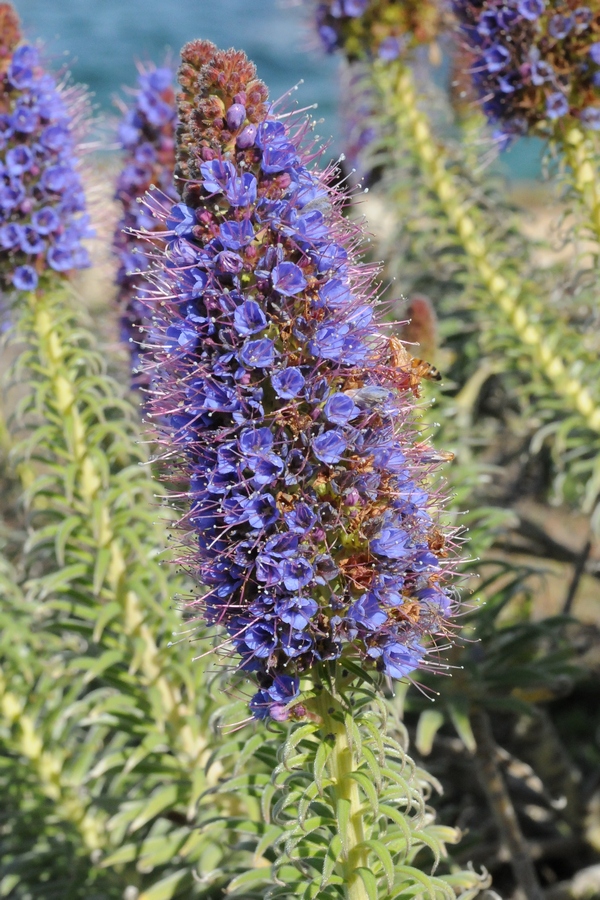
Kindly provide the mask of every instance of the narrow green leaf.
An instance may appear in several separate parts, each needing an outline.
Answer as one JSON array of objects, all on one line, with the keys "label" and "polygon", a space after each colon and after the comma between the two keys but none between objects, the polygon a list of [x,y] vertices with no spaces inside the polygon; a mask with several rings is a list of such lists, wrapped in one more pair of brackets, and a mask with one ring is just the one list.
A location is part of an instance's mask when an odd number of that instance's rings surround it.
[{"label": "narrow green leaf", "polygon": [[140,849],[138,844],[131,843],[129,844],[124,844],[111,854],[103,859],[99,865],[103,868],[108,868],[132,861],[136,859]]},{"label": "narrow green leaf", "polygon": [[101,607],[97,617],[92,636],[92,640],[97,643],[100,642],[105,628],[109,623],[121,613],[122,607],[117,601],[112,601]]},{"label": "narrow green leaf", "polygon": [[469,719],[467,702],[465,698],[465,701],[460,703],[456,701],[448,704],[449,715],[456,730],[458,735],[469,752],[474,753],[476,749],[476,742]]},{"label": "narrow green leaf", "polygon": [[430,709],[432,710],[425,710],[420,716],[418,722],[415,744],[418,750],[422,755],[426,756],[430,754],[433,746],[434,739],[444,720],[443,714],[438,710]]},{"label": "narrow green leaf", "polygon": [[322,797],[323,794],[323,779],[326,765],[332,750],[332,744],[326,741],[322,741],[317,748],[313,769],[315,782]]},{"label": "narrow green leaf", "polygon": [[62,568],[65,564],[65,555],[66,545],[72,533],[81,523],[81,517],[77,515],[71,515],[64,519],[56,531],[55,540],[55,551],[58,564]]},{"label": "narrow green leaf", "polygon": [[111,558],[111,550],[107,547],[98,549],[94,567],[92,591],[95,595],[99,595],[104,582]]},{"label": "narrow green leaf", "polygon": [[258,842],[254,851],[254,860],[253,864],[256,866],[259,859],[263,856],[265,851],[271,847],[277,839],[281,836],[282,830],[280,826],[272,825],[268,825],[264,834]]},{"label": "narrow green leaf", "polygon": [[367,893],[369,900],[378,900],[378,889],[377,880],[373,873],[368,869],[364,867],[360,867],[355,870],[355,874],[361,879]]},{"label": "narrow green leaf", "polygon": [[186,869],[181,869],[158,882],[148,889],[144,891],[139,895],[138,900],[171,900],[177,891],[187,883],[191,886],[193,882],[190,872]]},{"label": "narrow green leaf", "polygon": [[370,839],[362,842],[359,846],[368,848],[377,856],[381,863],[385,874],[388,890],[391,890],[394,882],[394,863],[388,849],[379,841]]},{"label": "narrow green leaf", "polygon": [[336,802],[336,819],[338,828],[338,832],[342,843],[342,852],[344,859],[347,859],[349,851],[348,840],[348,832],[350,819],[351,807],[350,801],[341,797]]},{"label": "narrow green leaf", "polygon": [[243,890],[246,897],[246,891],[264,884],[269,884],[271,881],[271,866],[268,866],[250,869],[237,876],[230,881],[227,886],[227,896],[235,895],[238,891]]},{"label": "narrow green leaf", "polygon": [[379,797],[375,786],[368,776],[363,772],[351,772],[348,777],[357,782],[365,794],[369,803],[370,811],[376,816],[379,814]]},{"label": "narrow green leaf", "polygon": [[424,887],[431,900],[435,900],[435,893],[434,880],[419,870],[411,866],[399,864],[395,865],[395,871],[396,875],[404,875],[412,884],[416,883]]},{"label": "narrow green leaf", "polygon": [[164,810],[175,805],[177,801],[178,793],[176,785],[168,785],[155,791],[148,802],[144,805],[136,817],[129,826],[128,833],[133,833],[148,822],[154,818]]}]

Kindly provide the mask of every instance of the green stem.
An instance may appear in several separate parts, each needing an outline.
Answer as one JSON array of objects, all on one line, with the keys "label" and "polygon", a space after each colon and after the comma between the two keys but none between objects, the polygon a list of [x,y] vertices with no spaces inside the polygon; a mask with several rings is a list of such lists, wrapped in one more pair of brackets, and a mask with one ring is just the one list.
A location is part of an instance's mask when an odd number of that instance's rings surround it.
[{"label": "green stem", "polygon": [[374,66],[374,76],[383,95],[385,107],[396,121],[398,128],[411,136],[417,163],[427,188],[435,195],[442,211],[452,227],[465,254],[469,267],[486,289],[495,306],[511,326],[524,348],[552,385],[557,394],[567,399],[575,408],[590,429],[600,433],[600,407],[586,386],[575,376],[567,363],[559,356],[529,308],[520,283],[508,266],[497,260],[486,242],[484,225],[458,181],[452,174],[443,150],[435,139],[427,115],[419,108],[417,94],[411,71],[400,64],[393,66],[383,65]]},{"label": "green stem", "polygon": [[56,324],[55,310],[64,302],[50,291],[29,294],[32,330],[36,339],[40,363],[51,386],[52,404],[62,426],[61,435],[69,455],[77,468],[75,501],[88,522],[94,523],[94,541],[98,554],[108,551],[109,561],[106,575],[107,601],[116,600],[122,604],[125,634],[131,639],[141,639],[143,650],[135,659],[149,684],[156,686],[162,699],[158,712],[169,726],[177,743],[191,764],[200,763],[206,754],[207,742],[197,727],[192,727],[193,711],[183,701],[179,683],[174,683],[163,663],[151,629],[145,622],[144,606],[139,596],[128,585],[129,555],[114,525],[112,512],[97,455],[101,452],[90,444],[84,411],[78,400],[78,388],[70,364],[71,349]]},{"label": "green stem", "polygon": [[557,133],[557,139],[564,151],[565,157],[571,172],[571,184],[581,200],[589,218],[587,223],[594,239],[600,241],[600,174],[598,170],[598,155],[595,148],[593,138],[578,125],[573,123],[565,134]]},{"label": "green stem", "polygon": [[360,872],[360,868],[367,868],[368,849],[364,847],[365,835],[364,813],[357,782],[352,778],[352,774],[358,771],[360,762],[356,748],[350,740],[345,723],[347,712],[336,689],[329,690],[322,685],[322,690],[316,692],[314,703],[315,711],[321,722],[321,730],[324,739],[334,741],[329,761],[329,769],[332,781],[338,827],[338,832],[342,838],[342,848],[339,864],[339,873],[343,880],[346,900],[369,900],[369,896]]},{"label": "green stem", "polygon": [[59,749],[46,746],[33,718],[25,712],[23,701],[8,689],[4,678],[0,674],[0,713],[10,729],[15,731],[14,751],[21,756],[26,758],[36,773],[38,784],[42,793],[54,804],[57,813],[76,827],[81,835],[86,849],[90,852],[104,847],[106,843],[106,816],[90,813],[89,797],[82,799],[74,787],[65,782],[64,769],[66,759],[64,753]]}]

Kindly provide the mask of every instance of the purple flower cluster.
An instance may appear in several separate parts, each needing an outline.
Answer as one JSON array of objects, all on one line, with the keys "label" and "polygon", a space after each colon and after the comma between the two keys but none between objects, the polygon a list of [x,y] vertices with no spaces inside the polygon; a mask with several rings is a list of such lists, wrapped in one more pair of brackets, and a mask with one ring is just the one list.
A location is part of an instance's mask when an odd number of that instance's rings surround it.
[{"label": "purple flower cluster", "polygon": [[[452,603],[445,583],[454,566],[435,522],[436,499],[428,493],[427,480],[436,457],[414,438],[410,373],[396,368],[394,346],[374,320],[374,270],[355,261],[361,233],[340,215],[341,199],[328,184],[328,174],[308,167],[304,123],[280,119],[259,103],[250,122],[245,101],[262,93],[249,85],[255,68],[233,51],[222,52],[206,41],[184,47],[182,165],[199,176],[184,183],[184,199],[167,219],[162,298],[156,306],[155,330],[162,331],[164,344],[153,369],[154,414],[166,424],[164,440],[169,461],[177,455],[189,486],[190,508],[182,524],[192,548],[190,562],[208,591],[192,603],[210,623],[223,626],[245,672],[253,672],[260,686],[250,705],[255,716],[283,719],[292,713],[301,675],[325,660],[356,660],[394,678],[402,678],[421,664],[427,652],[420,639],[442,632]],[[195,108],[190,107],[193,82],[198,86]]]},{"label": "purple flower cluster", "polygon": [[328,54],[342,48],[350,59],[369,57],[390,61],[398,58],[408,48],[433,41],[439,32],[441,19],[439,0],[347,0],[327,0],[316,4],[316,24],[321,41]]},{"label": "purple flower cluster", "polygon": [[88,254],[80,241],[91,234],[85,210],[85,198],[77,169],[72,119],[54,79],[40,68],[38,49],[26,44],[15,47],[3,67],[0,80],[0,257],[3,277],[20,290],[35,290],[41,273],[47,270],[63,273],[90,265]]},{"label": "purple flower cluster", "polygon": [[497,137],[506,144],[514,136],[534,130],[543,134],[574,117],[589,129],[600,130],[600,10],[597,5],[581,5],[575,0],[452,0],[467,54],[471,78],[482,109],[490,122],[498,126]]},{"label": "purple flower cluster", "polygon": [[[133,371],[138,371],[140,334],[147,318],[151,294],[146,278],[153,246],[160,245],[160,233],[164,227],[161,221],[150,214],[148,204],[168,208],[178,199],[173,182],[175,159],[175,140],[174,135],[176,120],[175,96],[173,88],[174,77],[170,68],[149,66],[140,72],[137,89],[133,93],[132,103],[125,109],[118,133],[120,145],[125,152],[124,164],[117,183],[116,198],[122,206],[123,213],[117,225],[113,245],[119,259],[117,278],[122,338],[130,347]],[[146,204],[139,203],[146,195]],[[141,381],[138,373],[135,384]]]}]

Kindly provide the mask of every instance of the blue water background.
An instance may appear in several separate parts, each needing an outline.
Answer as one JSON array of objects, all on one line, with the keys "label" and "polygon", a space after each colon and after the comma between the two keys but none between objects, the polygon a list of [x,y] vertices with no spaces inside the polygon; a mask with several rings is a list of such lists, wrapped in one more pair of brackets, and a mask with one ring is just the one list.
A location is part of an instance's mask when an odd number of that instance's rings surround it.
[{"label": "blue water background", "polygon": [[[41,38],[55,67],[68,67],[77,81],[88,85],[93,92],[96,106],[105,113],[114,110],[113,97],[136,80],[135,62],[151,60],[160,63],[168,55],[176,62],[181,45],[194,38],[208,38],[221,47],[233,46],[244,49],[257,66],[259,75],[267,84],[273,98],[279,96],[303,79],[296,96],[301,106],[318,102],[318,110],[312,114],[322,120],[316,132],[325,139],[332,139],[332,153],[340,152],[339,125],[336,109],[337,97],[336,60],[321,56],[311,28],[306,4],[295,6],[288,0],[121,0],[15,0],[29,40]],[[536,142],[520,141],[502,160],[501,167],[512,178],[533,178],[538,175],[540,148]]]}]

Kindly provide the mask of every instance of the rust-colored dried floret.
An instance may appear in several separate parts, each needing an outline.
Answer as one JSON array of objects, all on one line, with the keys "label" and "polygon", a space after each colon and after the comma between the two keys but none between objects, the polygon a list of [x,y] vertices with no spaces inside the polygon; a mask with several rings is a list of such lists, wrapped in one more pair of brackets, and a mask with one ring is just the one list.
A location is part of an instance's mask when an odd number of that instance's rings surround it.
[{"label": "rust-colored dried floret", "polygon": [[0,3],[0,65],[5,60],[9,59],[22,38],[19,19],[17,13],[10,4],[4,3]]}]

